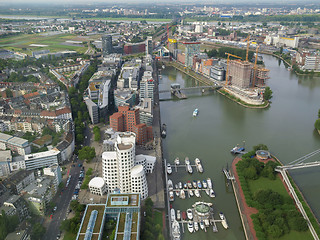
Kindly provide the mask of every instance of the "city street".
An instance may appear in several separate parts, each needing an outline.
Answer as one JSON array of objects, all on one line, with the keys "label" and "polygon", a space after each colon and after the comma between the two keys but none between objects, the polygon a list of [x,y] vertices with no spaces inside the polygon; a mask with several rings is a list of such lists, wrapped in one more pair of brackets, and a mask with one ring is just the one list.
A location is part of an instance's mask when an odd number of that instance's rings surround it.
[{"label": "city street", "polygon": [[81,168],[76,164],[75,163],[75,167],[72,167],[72,164],[68,164],[69,170],[70,168],[69,176],[71,176],[70,182],[67,188],[64,188],[64,190],[61,195],[55,197],[54,202],[56,203],[57,209],[53,215],[52,219],[46,220],[51,222],[48,224],[47,231],[45,237],[46,240],[52,240],[57,239],[57,236],[60,232],[60,226],[61,222],[65,219],[68,213],[68,210],[70,202],[74,192],[74,190],[78,182],[79,173]]}]

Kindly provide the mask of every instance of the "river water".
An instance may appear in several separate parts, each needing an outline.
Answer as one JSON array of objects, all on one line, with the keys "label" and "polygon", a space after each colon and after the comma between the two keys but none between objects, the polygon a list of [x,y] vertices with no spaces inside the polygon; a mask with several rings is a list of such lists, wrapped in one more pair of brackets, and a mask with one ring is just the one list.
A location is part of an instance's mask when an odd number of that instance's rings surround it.
[{"label": "river water", "polygon": [[[196,157],[201,159],[205,170],[203,174],[196,173],[189,175],[182,168],[170,176],[174,183],[180,181],[185,182],[189,180],[211,178],[217,195],[216,199],[209,199],[204,192],[201,200],[213,202],[214,213],[224,212],[231,229],[225,230],[218,224],[219,233],[212,233],[211,227],[207,233],[201,231],[191,234],[187,230],[182,239],[245,239],[233,192],[231,188],[227,187],[221,169],[227,165],[231,164],[233,157],[229,150],[237,144],[245,144],[246,149],[252,150],[252,146],[263,143],[269,147],[270,152],[279,158],[281,162],[285,164],[320,148],[320,136],[314,129],[314,125],[320,105],[320,78],[300,77],[287,70],[285,65],[273,56],[263,55],[266,67],[270,70],[268,84],[273,91],[273,99],[270,107],[266,109],[251,109],[245,108],[228,99],[216,92],[203,95],[195,90],[187,100],[162,101],[160,105],[161,109],[161,121],[167,125],[167,136],[163,141],[164,158],[169,162],[173,163],[174,159],[178,156],[182,161],[187,155],[192,162]],[[297,170],[290,172],[299,187],[319,220],[320,217],[320,167],[308,169]],[[159,90],[169,89],[171,83],[177,82],[181,84],[181,87],[198,85],[193,79],[172,68],[167,68],[162,71],[162,79],[160,79]],[[184,211],[198,200],[194,197],[184,200],[176,199],[172,207]],[[195,108],[199,109],[199,116],[195,118],[191,114]],[[307,160],[312,161],[319,160],[320,156]],[[161,94],[159,98],[165,98],[167,94]],[[214,218],[219,218],[217,213]]]}]

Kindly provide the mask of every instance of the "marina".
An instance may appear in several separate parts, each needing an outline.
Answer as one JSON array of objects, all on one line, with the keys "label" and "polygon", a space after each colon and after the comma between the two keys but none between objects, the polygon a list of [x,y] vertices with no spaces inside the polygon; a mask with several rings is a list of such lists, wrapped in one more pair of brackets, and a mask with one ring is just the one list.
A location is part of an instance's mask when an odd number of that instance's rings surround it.
[{"label": "marina", "polygon": [[[203,173],[204,169],[199,158],[195,158],[194,163],[192,166],[189,157],[185,157],[184,162],[186,164],[180,164],[180,160],[177,156],[174,161],[174,165],[175,171],[167,171],[172,168],[170,163],[165,161],[167,168],[166,172],[167,186],[170,204],[169,219],[172,239],[177,240],[181,238],[181,234],[187,232],[191,234],[201,231],[207,233],[210,228],[213,233],[218,233],[218,228],[217,223],[220,223],[224,229],[229,229],[225,215],[220,212],[219,217],[221,219],[214,218],[213,203],[209,202],[206,202],[200,200],[206,194],[211,199],[216,197],[215,191],[213,189],[213,184],[211,178],[193,180],[189,180],[185,182],[180,181],[174,183],[172,179],[168,179],[168,175],[174,175],[179,167],[185,168],[187,172],[192,174],[189,169],[193,167],[196,168],[198,173]],[[179,209],[175,210],[173,203],[178,199],[185,200],[190,198],[199,199],[200,201],[196,201],[192,206],[185,211]]]}]

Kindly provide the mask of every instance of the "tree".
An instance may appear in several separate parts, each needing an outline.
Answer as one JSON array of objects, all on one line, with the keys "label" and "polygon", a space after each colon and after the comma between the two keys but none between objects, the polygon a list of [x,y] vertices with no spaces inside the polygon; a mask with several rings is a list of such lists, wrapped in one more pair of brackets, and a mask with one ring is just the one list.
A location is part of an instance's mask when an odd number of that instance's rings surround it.
[{"label": "tree", "polygon": [[5,92],[6,92],[7,99],[8,98],[9,98],[13,97],[13,93],[12,92],[8,87]]},{"label": "tree", "polygon": [[36,223],[32,226],[31,239],[36,240],[41,240],[44,235],[46,231],[46,230],[40,223]]},{"label": "tree", "polygon": [[94,147],[86,146],[83,147],[83,148],[79,150],[78,155],[79,159],[82,160],[87,160],[89,163],[96,155],[96,153]]},{"label": "tree", "polygon": [[272,91],[270,88],[271,87],[266,87],[263,95],[264,99],[264,100],[269,101],[272,97],[273,92]]},{"label": "tree", "polygon": [[280,54],[284,53],[283,52],[283,47],[281,46],[279,50]]},{"label": "tree", "polygon": [[255,152],[259,150],[266,150],[267,152],[268,148],[265,144],[259,144],[253,147],[253,151]]},{"label": "tree", "polygon": [[318,119],[316,120],[314,125],[317,130],[320,131],[320,119]]},{"label": "tree", "polygon": [[283,228],[282,230],[279,226],[275,225],[271,225],[267,230],[269,236],[271,236],[271,238],[278,238],[282,236],[283,234]]}]

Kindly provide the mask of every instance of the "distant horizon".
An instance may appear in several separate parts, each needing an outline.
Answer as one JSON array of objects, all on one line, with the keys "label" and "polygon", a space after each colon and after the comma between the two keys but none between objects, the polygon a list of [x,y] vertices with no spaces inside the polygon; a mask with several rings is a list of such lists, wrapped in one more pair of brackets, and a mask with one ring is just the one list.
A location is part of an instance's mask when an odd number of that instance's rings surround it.
[{"label": "distant horizon", "polygon": [[[273,4],[278,6],[281,5],[291,4],[306,5],[320,5],[319,1],[315,0],[311,1],[305,0],[286,0],[280,2],[276,0],[265,0],[257,3],[256,0],[217,0],[213,2],[209,0],[197,0],[196,2],[192,1],[178,0],[173,3],[169,0],[163,0],[161,4],[168,4],[173,5],[178,4],[199,5],[197,4],[220,5],[227,5],[232,4],[237,5],[248,4],[252,4],[256,6],[261,5],[268,4]],[[120,4],[155,4],[153,0],[119,0],[115,3],[114,1],[108,0],[66,0],[57,0],[53,1],[39,0],[13,0],[9,2],[5,0],[0,0],[0,5],[9,5],[22,4],[24,5],[33,4],[54,5],[62,3],[68,5],[75,5],[79,4],[84,5],[106,4],[111,4],[115,5]],[[158,2],[156,5],[160,5]]]}]

